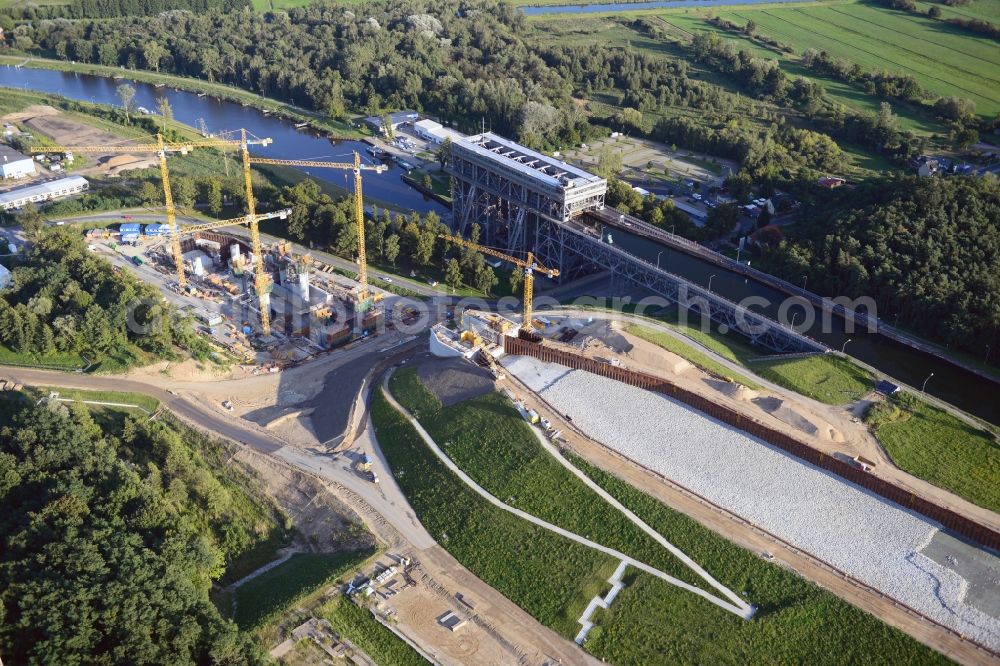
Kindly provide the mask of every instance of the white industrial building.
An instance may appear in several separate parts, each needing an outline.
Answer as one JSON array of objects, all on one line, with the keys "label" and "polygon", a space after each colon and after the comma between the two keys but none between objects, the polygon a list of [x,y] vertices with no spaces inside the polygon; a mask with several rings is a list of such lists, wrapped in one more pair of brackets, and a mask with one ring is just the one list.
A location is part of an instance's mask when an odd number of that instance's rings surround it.
[{"label": "white industrial building", "polygon": [[38,203],[83,192],[89,189],[89,182],[82,177],[73,176],[16,189],[0,194],[0,209],[7,210],[19,208],[29,203]]},{"label": "white industrial building", "polygon": [[4,179],[12,179],[35,175],[36,173],[34,162],[30,157],[26,156],[7,145],[0,144],[0,176]]},{"label": "white industrial building", "polygon": [[11,284],[12,280],[12,273],[4,266],[0,264],[0,290],[5,289]]},{"label": "white industrial building", "polygon": [[438,122],[428,119],[424,119],[414,123],[413,127],[415,132],[418,136],[434,143],[440,144],[444,142],[446,138],[451,138],[452,142],[466,137],[461,133],[444,127]]}]

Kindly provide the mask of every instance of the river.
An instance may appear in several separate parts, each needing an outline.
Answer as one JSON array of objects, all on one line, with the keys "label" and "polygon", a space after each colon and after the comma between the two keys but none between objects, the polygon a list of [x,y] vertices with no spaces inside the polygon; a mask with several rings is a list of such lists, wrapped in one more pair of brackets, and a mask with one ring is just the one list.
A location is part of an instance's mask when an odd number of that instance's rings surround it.
[{"label": "river", "polygon": [[[252,154],[271,158],[349,162],[353,160],[352,151],[358,151],[367,162],[376,163],[366,151],[367,144],[359,141],[333,141],[312,131],[296,129],[293,122],[268,115],[257,109],[236,103],[165,87],[159,88],[146,83],[129,82],[136,90],[135,105],[155,110],[157,98],[165,97],[169,100],[176,120],[192,126],[203,120],[209,132],[214,133],[245,128],[255,136],[273,138],[271,146],[252,149]],[[112,105],[121,105],[115,90],[123,80],[50,70],[0,66],[0,85],[57,94],[72,99]],[[424,213],[432,210],[443,216],[449,209],[407,185],[401,179],[404,170],[393,162],[386,173],[364,173],[364,194],[372,203],[387,202]],[[353,190],[353,176],[348,170],[322,169],[301,169],[314,178]]]},{"label": "river", "polygon": [[[993,423],[1000,424],[1000,392],[995,384],[930,355],[916,351],[882,337],[861,332],[845,335],[842,320],[834,319],[835,330],[826,334],[819,330],[820,319],[806,333],[838,350],[849,339],[845,352],[917,388],[933,372],[926,392]],[[211,132],[246,128],[257,136],[274,138],[273,145],[254,152],[264,156],[285,159],[331,159],[346,162],[352,150],[364,151],[366,144],[352,141],[332,143],[329,139],[307,131],[296,130],[292,122],[266,115],[251,107],[185,92],[134,82],[137,105],[155,108],[155,99],[165,95],[172,105],[176,119],[194,126],[202,118]],[[762,310],[773,319],[784,295],[768,287],[729,272],[700,259],[615,230],[612,234],[615,243],[625,249],[702,286],[707,286],[711,277],[711,290],[736,301],[754,295],[766,297],[774,306]],[[48,70],[0,67],[0,85],[58,94],[73,99],[110,104],[119,104],[115,90],[121,80]],[[450,213],[446,207],[428,199],[401,181],[401,168],[393,164],[385,175],[365,175],[365,197],[422,212],[434,210],[443,215]],[[350,188],[348,171],[314,169],[312,176]]]}]

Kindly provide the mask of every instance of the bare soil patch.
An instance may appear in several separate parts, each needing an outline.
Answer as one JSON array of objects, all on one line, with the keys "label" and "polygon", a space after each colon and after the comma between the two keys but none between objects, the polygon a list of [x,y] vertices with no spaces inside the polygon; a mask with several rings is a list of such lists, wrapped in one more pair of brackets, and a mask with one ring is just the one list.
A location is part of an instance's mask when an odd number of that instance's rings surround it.
[{"label": "bare soil patch", "polygon": [[441,402],[444,408],[489,392],[494,391],[494,378],[488,370],[473,365],[463,359],[429,359],[421,363],[418,369],[418,376],[421,381]]}]

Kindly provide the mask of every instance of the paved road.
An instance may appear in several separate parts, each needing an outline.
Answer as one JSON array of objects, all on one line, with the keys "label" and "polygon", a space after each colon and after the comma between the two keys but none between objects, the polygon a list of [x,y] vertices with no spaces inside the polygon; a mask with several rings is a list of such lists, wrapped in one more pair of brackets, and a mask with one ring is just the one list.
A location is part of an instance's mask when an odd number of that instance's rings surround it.
[{"label": "paved road", "polygon": [[84,374],[70,374],[52,371],[0,366],[0,373],[20,383],[31,385],[55,386],[88,390],[134,392],[149,395],[159,400],[163,406],[176,414],[182,419],[202,429],[211,431],[229,439],[243,443],[270,455],[282,448],[283,444],[271,437],[243,425],[239,419],[220,415],[197,403],[191,402],[171,391],[146,380]]}]

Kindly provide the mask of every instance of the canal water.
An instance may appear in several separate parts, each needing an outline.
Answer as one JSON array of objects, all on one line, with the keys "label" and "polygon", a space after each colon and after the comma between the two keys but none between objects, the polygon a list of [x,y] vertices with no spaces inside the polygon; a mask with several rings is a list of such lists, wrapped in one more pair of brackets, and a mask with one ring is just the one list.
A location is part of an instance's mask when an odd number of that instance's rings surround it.
[{"label": "canal water", "polygon": [[[844,334],[844,322],[833,317],[833,331],[821,331],[822,318],[817,315],[815,324],[803,332],[836,349],[841,349],[848,340],[845,352],[894,377],[919,388],[930,373],[934,373],[927,385],[927,392],[993,423],[1000,424],[1000,392],[997,385],[950,364],[882,337],[861,332]],[[329,139],[307,131],[296,130],[292,122],[265,115],[256,109],[172,89],[133,83],[137,91],[136,104],[155,109],[155,99],[167,96],[177,120],[193,125],[203,118],[210,133],[246,127],[254,135],[275,139],[271,146],[253,152],[262,156],[284,159],[315,159],[347,161],[355,149],[370,158],[364,151],[366,144],[350,141],[332,143]],[[737,302],[749,296],[762,296],[772,305],[752,308],[775,318],[784,294],[704,261],[618,230],[610,231],[614,244],[706,288],[711,280],[711,290]],[[55,71],[0,66],[0,85],[59,94],[72,99],[110,104],[119,104],[115,90],[121,80]],[[393,164],[387,173],[379,175],[366,174],[364,184],[366,197],[420,212],[434,210],[443,215],[449,212],[446,207],[423,196],[400,179],[401,169]],[[349,171],[314,169],[310,175],[351,189]],[[893,313],[879,312],[884,321],[892,321]],[[792,307],[787,316],[789,323],[800,307]],[[799,314],[794,324],[800,329],[805,315]]]},{"label": "canal water", "polygon": [[[333,141],[310,130],[298,130],[291,121],[267,115],[256,109],[231,102],[165,87],[159,88],[145,83],[129,82],[136,90],[135,105],[155,110],[157,98],[165,97],[169,100],[175,119],[194,127],[203,119],[209,133],[215,133],[245,128],[257,137],[274,139],[270,146],[252,148],[251,154],[270,158],[349,162],[353,160],[352,151],[358,151],[366,162],[375,163],[374,158],[366,152],[367,144],[357,141]],[[6,66],[0,68],[0,85],[58,94],[71,99],[113,105],[121,105],[115,89],[125,81],[74,73]],[[373,202],[389,202],[404,208],[425,213],[433,210],[441,216],[450,210],[407,185],[400,177],[405,171],[393,162],[383,174],[364,173],[364,195]],[[301,169],[317,180],[327,181],[353,192],[353,175],[349,170],[321,169]]]},{"label": "canal water", "polygon": [[[614,245],[706,288],[735,302],[740,302],[749,297],[762,297],[768,304],[751,303],[750,309],[787,324],[834,349],[840,350],[918,389],[928,377],[926,392],[995,424],[1000,424],[1000,389],[998,385],[943,360],[900,344],[880,335],[867,333],[865,327],[856,325],[852,333],[845,333],[845,321],[838,317],[830,317],[829,326],[824,328],[822,313],[811,307],[815,321],[809,327],[803,326],[807,315],[803,305],[792,304],[779,314],[779,308],[788,298],[786,294],[763,284],[728,271],[701,259],[616,229],[604,228],[602,237],[607,243],[609,236]],[[881,320],[891,323],[895,313],[877,312]]]}]

